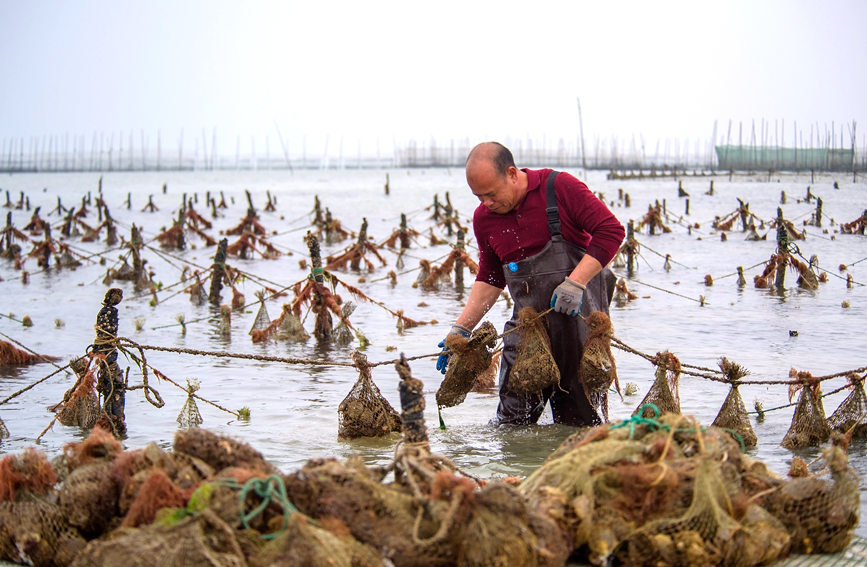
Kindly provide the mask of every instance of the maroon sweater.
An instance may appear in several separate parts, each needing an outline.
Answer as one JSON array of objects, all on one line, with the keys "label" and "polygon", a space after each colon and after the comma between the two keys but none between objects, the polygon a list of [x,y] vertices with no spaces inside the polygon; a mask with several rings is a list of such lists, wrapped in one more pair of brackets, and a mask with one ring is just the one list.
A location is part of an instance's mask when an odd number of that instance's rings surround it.
[{"label": "maroon sweater", "polygon": [[[476,279],[502,289],[505,285],[503,264],[524,259],[540,252],[551,237],[547,224],[545,182],[550,169],[534,170],[522,169],[528,176],[527,194],[521,203],[513,210],[505,214],[492,213],[481,203],[474,212],[473,227],[479,249],[479,270]],[[568,173],[560,173],[555,182],[555,190],[561,223],[561,229],[564,239],[582,247],[605,267],[617,252],[625,236],[624,228],[611,211],[589,189],[584,183]]]}]

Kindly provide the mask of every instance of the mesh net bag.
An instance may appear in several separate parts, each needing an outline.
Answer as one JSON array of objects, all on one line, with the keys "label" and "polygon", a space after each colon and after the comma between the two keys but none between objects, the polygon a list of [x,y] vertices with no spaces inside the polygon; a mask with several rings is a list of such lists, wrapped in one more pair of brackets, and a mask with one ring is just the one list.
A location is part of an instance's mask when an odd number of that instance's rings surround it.
[{"label": "mesh net bag", "polygon": [[612,331],[611,321],[606,313],[599,311],[594,311],[584,320],[590,332],[584,344],[579,369],[579,377],[588,399],[597,410],[601,410],[604,420],[608,422],[608,391],[614,383],[619,394],[620,390],[616,372],[616,364],[610,345],[610,338]]},{"label": "mesh net bag", "polygon": [[116,530],[107,538],[91,541],[75,560],[73,567],[93,567],[107,565],[122,565],[126,567],[149,567],[155,565],[176,565],[188,567],[244,567],[248,565],[236,533],[219,518],[207,509],[198,514],[185,519],[170,527],[155,525],[139,528],[123,528]]},{"label": "mesh net bag", "polygon": [[59,422],[66,426],[77,426],[87,429],[94,427],[101,415],[99,401],[96,391],[96,378],[95,373],[96,365],[92,368],[88,367],[89,363],[88,359],[79,358],[70,365],[79,377],[73,387],[65,393],[61,408],[57,414]]},{"label": "mesh net bag", "polygon": [[730,430],[738,434],[745,447],[754,447],[757,443],[757,437],[753,429],[744,403],[737,384],[732,384],[731,388],[712,425],[718,427]]},{"label": "mesh net bag", "polygon": [[834,430],[843,434],[851,433],[851,437],[857,439],[867,438],[867,397],[864,390],[864,377],[860,377],[850,374],[849,379],[851,392],[828,419],[829,426]]},{"label": "mesh net bag", "polygon": [[823,452],[823,458],[830,471],[830,479],[813,476],[792,479],[763,498],[761,502],[764,507],[784,524],[791,537],[792,552],[797,553],[834,553],[842,550],[851,542],[852,530],[858,525],[860,504],[859,478],[856,472],[848,466],[848,458],[840,447],[832,446]]},{"label": "mesh net bag", "polygon": [[281,340],[302,341],[308,339],[309,335],[304,328],[298,316],[291,311],[291,306],[287,304],[284,306],[276,332],[276,337]]},{"label": "mesh net bag", "polygon": [[270,325],[271,321],[269,316],[263,299],[264,295],[260,290],[256,294],[259,301],[259,308],[253,324],[249,333],[252,335],[254,330],[262,330],[266,328]]},{"label": "mesh net bag", "polygon": [[[351,458],[344,462],[333,459],[311,459],[300,469],[284,477],[288,497],[301,513],[319,522],[327,520],[333,524],[342,524],[356,540],[375,548],[396,567],[444,567],[457,565],[457,546],[460,536],[459,529],[453,528],[442,538],[435,537],[448,513],[448,502],[423,496],[419,502],[402,484],[382,484],[382,473],[366,468],[359,458]],[[419,540],[429,540],[428,544],[420,544]]]},{"label": "mesh net bag", "polygon": [[252,567],[278,565],[289,567],[302,567],[324,565],[336,567],[383,567],[384,564],[377,550],[352,538],[345,526],[332,522],[337,531],[341,528],[342,534],[334,533],[315,524],[308,518],[300,514],[293,514],[290,518],[286,529],[276,538],[266,544],[259,555],[251,563]]},{"label": "mesh net bag", "polygon": [[341,306],[341,311],[343,318],[334,329],[333,340],[339,345],[347,345],[351,343],[354,338],[354,333],[347,323],[347,319],[355,311],[356,305],[350,301]]},{"label": "mesh net bag", "polygon": [[658,565],[733,565],[744,566],[766,564],[788,553],[790,534],[781,520],[755,503],[778,490],[785,482],[768,472],[764,465],[741,454],[740,447],[728,431],[715,427],[703,428],[687,416],[665,414],[655,419],[635,417],[617,424],[580,431],[566,440],[520,487],[532,507],[543,506],[553,510],[562,534],[573,535],[572,548],[593,564]]},{"label": "mesh net bag", "polygon": [[241,467],[270,474],[276,472],[275,467],[266,461],[262,454],[248,445],[226,436],[219,435],[202,428],[193,428],[185,430],[180,430],[175,433],[173,448],[175,453],[182,453],[201,460],[218,473],[224,469],[231,467]]},{"label": "mesh net bag", "polygon": [[457,565],[464,567],[507,566],[515,565],[558,566],[564,564],[572,549],[551,519],[530,510],[524,497],[517,489],[509,485],[500,482],[489,484],[473,496],[471,515],[461,529],[462,537]]},{"label": "mesh net bag", "polygon": [[515,361],[511,368],[507,382],[508,390],[520,394],[526,394],[535,393],[554,385],[559,385],[560,379],[560,373],[552,354],[551,347],[544,319],[540,317],[537,311],[531,307],[523,307],[518,314],[518,331],[520,338]]},{"label": "mesh net bag", "polygon": [[[721,475],[719,464],[709,459],[700,459],[695,473],[691,503],[685,513],[677,517],[660,519],[647,523],[623,540],[615,549],[614,556],[627,565],[756,565],[775,560],[784,551],[789,537],[778,522],[769,521],[761,532],[757,530],[746,531],[732,515],[732,504],[726,489],[726,483]],[[767,552],[776,550],[777,554]]]},{"label": "mesh net bag", "polygon": [[57,482],[57,474],[42,452],[32,447],[17,455],[9,454],[0,459],[0,502],[26,500],[46,496]]},{"label": "mesh net bag", "polygon": [[720,369],[731,384],[731,388],[727,397],[719,411],[712,425],[718,427],[730,430],[739,436],[745,447],[751,447],[757,445],[757,438],[751,425],[745,405],[738,389],[738,380],[749,374],[747,370],[724,357],[719,362]]},{"label": "mesh net bag", "polygon": [[197,427],[204,422],[196,404],[194,394],[200,387],[199,381],[195,379],[187,379],[187,390],[188,396],[177,418],[177,423],[183,428],[187,429]]},{"label": "mesh net bag", "polygon": [[794,413],[790,427],[782,441],[781,446],[790,450],[800,448],[820,445],[830,438],[831,433],[820,398],[819,383],[813,380],[809,373],[798,373],[802,383],[796,388],[800,389],[800,397]]},{"label": "mesh net bag", "polygon": [[102,534],[116,514],[118,506],[119,490],[111,475],[111,463],[104,461],[91,463],[75,468],[62,483],[59,495],[59,504],[65,518],[87,538],[97,537]]},{"label": "mesh net bag", "polygon": [[351,356],[359,371],[359,376],[349,393],[338,406],[339,425],[338,436],[342,438],[373,437],[379,437],[386,436],[393,432],[401,430],[400,416],[382,395],[379,389],[373,381],[366,357],[358,351],[354,351]]},{"label": "mesh net bag", "polygon": [[475,382],[476,378],[489,367],[492,361],[492,350],[497,337],[496,328],[488,321],[484,321],[472,334],[469,339],[458,334],[448,335],[445,344],[450,351],[449,362],[445,376],[436,394],[436,400],[439,407],[451,407],[462,403]]},{"label": "mesh net bag", "polygon": [[657,367],[655,380],[648,392],[633,415],[640,415],[644,417],[653,417],[652,411],[649,407],[650,403],[657,408],[661,414],[670,413],[681,414],[680,405],[677,388],[680,372],[680,361],[673,355],[667,351],[657,355],[656,360]]},{"label": "mesh net bag", "polygon": [[51,566],[64,567],[70,564],[87,542],[75,530],[71,528],[57,505],[42,501],[27,501],[25,502],[0,502],[0,560],[39,566]]}]

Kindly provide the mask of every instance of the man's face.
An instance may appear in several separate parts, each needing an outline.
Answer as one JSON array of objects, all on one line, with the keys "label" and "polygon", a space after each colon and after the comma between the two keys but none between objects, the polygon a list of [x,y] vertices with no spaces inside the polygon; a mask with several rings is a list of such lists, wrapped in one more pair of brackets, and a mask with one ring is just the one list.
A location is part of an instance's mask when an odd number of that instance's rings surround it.
[{"label": "man's face", "polygon": [[519,200],[517,186],[517,170],[513,167],[508,169],[505,175],[498,173],[489,162],[471,164],[467,169],[467,180],[473,194],[479,199],[482,204],[492,212],[499,214],[504,214],[509,212],[517,206]]}]

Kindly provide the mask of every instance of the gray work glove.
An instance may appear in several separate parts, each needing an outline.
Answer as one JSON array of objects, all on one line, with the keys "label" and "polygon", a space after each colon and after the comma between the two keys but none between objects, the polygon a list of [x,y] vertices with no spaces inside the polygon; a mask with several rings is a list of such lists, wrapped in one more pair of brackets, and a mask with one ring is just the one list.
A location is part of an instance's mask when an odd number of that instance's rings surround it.
[{"label": "gray work glove", "polygon": [[550,305],[555,311],[566,314],[574,318],[580,314],[585,286],[567,277],[556,287],[552,295]]},{"label": "gray work glove", "polygon": [[471,330],[461,325],[455,324],[451,328],[449,333],[446,338],[441,341],[438,345],[438,347],[442,348],[442,353],[438,356],[435,368],[443,374],[445,374],[447,369],[449,354],[450,354],[445,344],[448,336],[455,335],[457,334],[467,338],[471,336]]}]

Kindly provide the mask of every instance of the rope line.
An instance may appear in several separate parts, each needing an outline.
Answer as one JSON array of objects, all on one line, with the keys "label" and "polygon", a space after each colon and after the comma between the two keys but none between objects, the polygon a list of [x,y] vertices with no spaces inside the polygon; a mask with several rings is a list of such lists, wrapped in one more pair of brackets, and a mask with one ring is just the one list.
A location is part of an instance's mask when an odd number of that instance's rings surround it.
[{"label": "rope line", "polygon": [[630,280],[642,285],[644,285],[673,295],[699,303],[702,305],[706,305],[706,301],[705,301],[691,297],[656,286],[641,281],[636,279]]}]

